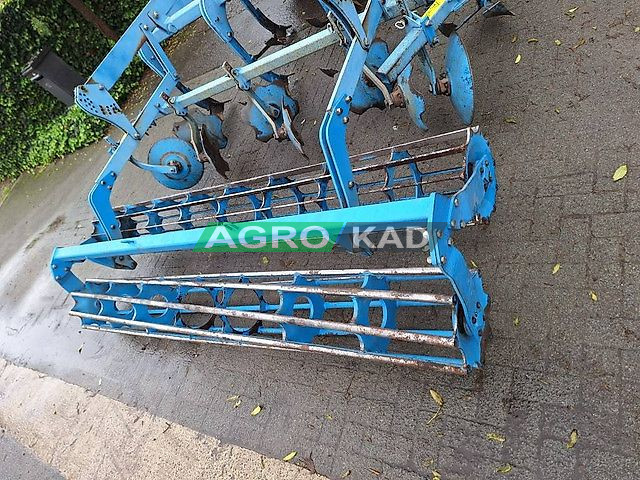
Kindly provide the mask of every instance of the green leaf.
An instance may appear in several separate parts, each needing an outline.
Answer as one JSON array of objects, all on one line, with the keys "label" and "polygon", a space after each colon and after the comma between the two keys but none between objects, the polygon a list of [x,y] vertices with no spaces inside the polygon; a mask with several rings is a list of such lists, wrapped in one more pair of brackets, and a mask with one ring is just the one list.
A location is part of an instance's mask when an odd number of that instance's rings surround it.
[{"label": "green leaf", "polygon": [[251,411],[250,415],[253,416],[255,416],[259,414],[261,412],[262,408],[260,405],[258,405]]},{"label": "green leaf", "polygon": [[290,462],[297,454],[297,451],[291,451],[291,452],[282,458],[282,460],[286,462]]},{"label": "green leaf", "polygon": [[493,441],[501,443],[503,443],[506,441],[506,437],[502,435],[495,433],[487,433],[486,436],[487,439]]},{"label": "green leaf", "polygon": [[612,177],[614,182],[616,182],[620,180],[626,176],[628,172],[628,168],[626,164],[623,164],[618,167],[614,173]]}]

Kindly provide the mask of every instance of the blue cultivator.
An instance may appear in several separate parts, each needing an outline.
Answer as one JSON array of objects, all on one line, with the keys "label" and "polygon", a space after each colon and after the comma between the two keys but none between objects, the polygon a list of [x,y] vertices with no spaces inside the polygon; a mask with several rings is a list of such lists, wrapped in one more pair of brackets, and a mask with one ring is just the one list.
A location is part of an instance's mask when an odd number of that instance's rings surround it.
[{"label": "blue cultivator", "polygon": [[[151,0],[85,84],[76,89],[76,103],[88,113],[108,121],[125,132],[119,142],[109,139],[109,159],[88,197],[95,215],[94,232],[82,245],[55,249],[51,266],[54,277],[76,300],[72,315],[80,317],[85,328],[195,341],[269,348],[318,351],[408,365],[423,365],[459,373],[480,366],[487,300],[478,271],[469,268],[452,241],[455,230],[487,222],[493,210],[497,188],[492,153],[475,127],[350,157],[346,143],[346,132],[350,112],[361,113],[370,108],[405,107],[418,126],[426,130],[425,100],[408,86],[414,58],[430,81],[430,93],[448,95],[464,123],[470,123],[473,115],[473,86],[468,57],[456,32],[459,27],[443,22],[468,1],[437,0],[427,5],[418,1],[370,0],[361,13],[350,0],[320,0],[328,19],[327,29],[292,44],[285,26],[275,24],[247,0],[241,1],[254,18],[273,35],[259,54],[251,55],[236,39],[227,17],[225,0]],[[348,238],[349,225],[382,233],[389,227],[421,229],[428,240],[426,267],[349,270],[225,273],[174,277],[80,280],[71,272],[74,264],[88,260],[117,269],[135,269],[133,255],[196,249],[209,223],[242,222],[250,220],[267,231],[274,222],[329,223],[343,225],[341,239]],[[287,78],[274,70],[338,42],[347,53],[319,132],[324,161],[295,169],[188,191],[202,179],[204,165],[210,163],[223,177],[230,168],[219,152],[229,143],[223,132],[223,104],[212,97],[236,87],[247,95],[247,117],[260,141],[288,139],[301,153],[303,144],[293,125],[300,107],[287,90]],[[224,62],[225,75],[191,90],[184,86],[160,43],[201,16],[243,63],[238,68]],[[135,121],[131,122],[108,92],[137,53],[161,80]],[[109,199],[116,180],[127,161],[152,174],[164,186],[184,192],[115,208]],[[173,135],[152,145],[146,163],[133,157],[141,139],[159,118],[168,115],[179,115]],[[406,31],[404,39],[392,50],[375,35],[381,22],[393,20]],[[438,44],[438,29],[450,39],[443,73],[437,75],[426,48]],[[510,13],[500,4],[477,0],[477,8],[487,16]],[[267,48],[279,45],[283,47],[266,56]],[[422,15],[413,12],[426,6]]]}]

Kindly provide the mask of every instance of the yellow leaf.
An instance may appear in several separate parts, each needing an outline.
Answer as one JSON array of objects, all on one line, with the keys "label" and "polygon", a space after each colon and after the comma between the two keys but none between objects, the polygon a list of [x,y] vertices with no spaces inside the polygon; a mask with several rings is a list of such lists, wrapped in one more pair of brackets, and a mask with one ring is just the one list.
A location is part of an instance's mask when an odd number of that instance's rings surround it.
[{"label": "yellow leaf", "polygon": [[469,262],[472,268],[474,269],[478,269],[478,267],[476,263],[472,260],[469,260]]},{"label": "yellow leaf", "polygon": [[522,58],[523,57],[519,54],[518,54],[515,59],[515,64],[519,64]]},{"label": "yellow leaf", "polygon": [[517,120],[514,118],[512,117],[508,117],[504,119],[505,122],[511,124],[517,124]]},{"label": "yellow leaf", "polygon": [[634,29],[635,34],[636,33],[640,33],[640,26],[636,26]]},{"label": "yellow leaf", "polygon": [[518,36],[516,35],[514,35],[511,40],[511,43],[516,43],[518,39]]},{"label": "yellow leaf", "polygon": [[519,326],[520,325],[520,321],[519,317],[515,317],[514,321],[513,322],[515,326]]},{"label": "yellow leaf", "polygon": [[268,257],[264,256],[261,258],[261,262],[263,265],[267,265],[269,264],[269,260]]},{"label": "yellow leaf", "polygon": [[239,399],[239,396],[237,395],[232,395],[227,398],[226,401],[229,402],[235,401]]},{"label": "yellow leaf", "polygon": [[260,405],[257,405],[251,412],[251,416],[255,416],[259,414],[261,412],[262,408]]},{"label": "yellow leaf", "polygon": [[576,429],[573,429],[570,434],[568,443],[567,444],[567,448],[573,448],[576,444],[578,440],[578,433]]},{"label": "yellow leaf", "polygon": [[560,114],[560,109],[559,108],[555,108],[555,113]]},{"label": "yellow leaf", "polygon": [[592,301],[596,302],[598,300],[598,296],[597,295],[594,291],[590,291],[589,294]]},{"label": "yellow leaf", "polygon": [[234,408],[238,408],[241,404],[243,402],[239,399],[235,401]]},{"label": "yellow leaf", "polygon": [[529,43],[535,43],[539,42],[539,39],[535,38],[530,38],[526,41]]},{"label": "yellow leaf", "polygon": [[612,178],[614,182],[620,180],[626,176],[628,171],[628,168],[626,164],[623,164],[618,167],[614,173]]},{"label": "yellow leaf", "polygon": [[441,474],[436,470],[432,470],[432,480],[441,480]]},{"label": "yellow leaf", "polygon": [[292,460],[297,454],[297,451],[293,451],[291,452],[282,458],[283,461],[288,462]]},{"label": "yellow leaf", "polygon": [[504,443],[506,440],[506,438],[502,435],[495,433],[490,433],[486,434],[487,439],[493,441],[501,443]]},{"label": "yellow leaf", "polygon": [[430,389],[429,392],[432,398],[436,404],[440,407],[442,407],[444,403],[444,401],[442,397],[436,390]]},{"label": "yellow leaf", "polygon": [[512,466],[511,465],[507,463],[497,468],[496,471],[498,473],[506,474],[510,472],[512,470]]},{"label": "yellow leaf", "polygon": [[578,7],[574,7],[574,8],[569,9],[567,13],[568,14],[573,14],[577,11]]},{"label": "yellow leaf", "polygon": [[562,45],[562,43],[559,39],[555,39],[557,40],[554,40],[555,45],[558,46]]},{"label": "yellow leaf", "polygon": [[557,263],[553,266],[552,273],[554,275],[560,270],[561,266],[559,263]]},{"label": "yellow leaf", "polygon": [[351,473],[351,470],[345,470],[340,476],[341,479],[347,478]]}]

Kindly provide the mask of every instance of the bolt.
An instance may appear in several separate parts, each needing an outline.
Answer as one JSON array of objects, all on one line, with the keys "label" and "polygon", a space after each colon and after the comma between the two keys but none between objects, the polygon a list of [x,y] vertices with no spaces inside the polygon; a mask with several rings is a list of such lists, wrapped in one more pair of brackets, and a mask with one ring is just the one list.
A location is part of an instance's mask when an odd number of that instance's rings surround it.
[{"label": "bolt", "polygon": [[427,258],[427,262],[430,266],[432,264],[432,260],[430,256],[428,257]]},{"label": "bolt", "polygon": [[64,270],[65,272],[69,272],[70,270],[70,268],[69,267],[65,267]]},{"label": "bolt", "polygon": [[139,140],[141,139],[141,137],[139,133],[135,133],[137,134],[134,134],[134,139]]},{"label": "bolt", "polygon": [[446,262],[446,258],[445,256],[441,256],[440,258],[440,262],[443,264],[447,263]]},{"label": "bolt", "polygon": [[231,38],[233,36],[233,32],[232,31],[228,31],[230,32],[227,32],[227,36]]},{"label": "bolt", "polygon": [[463,228],[465,228],[466,224],[466,222],[462,221],[460,223],[460,227]]},{"label": "bolt", "polygon": [[489,167],[487,166],[489,166],[489,161],[487,160],[485,160],[485,166]]},{"label": "bolt", "polygon": [[52,267],[52,269],[57,269],[57,265],[55,264],[53,264]]},{"label": "bolt", "polygon": [[116,177],[116,173],[115,172],[111,172],[111,176],[115,178]]},{"label": "bolt", "polygon": [[454,206],[457,207],[459,206],[459,200],[456,196],[456,198],[454,198]]},{"label": "bolt", "polygon": [[61,277],[59,276],[55,276],[55,280],[60,280]]},{"label": "bolt", "polygon": [[106,183],[103,179],[100,183],[102,185],[106,185]]},{"label": "bolt", "polygon": [[100,84],[98,87],[99,90],[102,91],[105,89],[104,85]]},{"label": "bolt", "polygon": [[107,187],[108,190],[112,190],[112,186],[110,185],[108,186]]},{"label": "bolt", "polygon": [[337,108],[336,109],[336,114],[338,115],[342,114],[343,110],[343,109],[339,107]]},{"label": "bolt", "polygon": [[342,120],[344,124],[347,124],[349,121],[349,117],[346,116],[342,118],[344,119]]},{"label": "bolt", "polygon": [[450,237],[447,242],[448,246],[452,246],[454,242],[453,243],[453,238]]},{"label": "bolt", "polygon": [[456,224],[456,221],[455,220],[451,220],[450,225],[451,223],[451,227],[455,228]]},{"label": "bolt", "polygon": [[154,19],[158,19],[159,17],[159,13],[157,11],[153,11],[152,14],[152,15]]},{"label": "bolt", "polygon": [[114,230],[116,228],[115,225],[111,224],[113,225],[110,225],[110,229]]},{"label": "bolt", "polygon": [[476,308],[479,309],[481,308],[481,303],[479,302],[476,303]]},{"label": "bolt", "polygon": [[345,98],[345,102],[348,103],[350,103],[352,101],[352,97],[350,96],[346,96]]},{"label": "bolt", "polygon": [[443,234],[444,233],[440,230],[437,230],[436,234],[438,238],[442,238]]},{"label": "bolt", "polygon": [[348,183],[348,187],[350,188],[354,188],[355,185],[354,181],[349,181]]},{"label": "bolt", "polygon": [[149,29],[148,25],[143,25],[143,30],[147,31]]}]

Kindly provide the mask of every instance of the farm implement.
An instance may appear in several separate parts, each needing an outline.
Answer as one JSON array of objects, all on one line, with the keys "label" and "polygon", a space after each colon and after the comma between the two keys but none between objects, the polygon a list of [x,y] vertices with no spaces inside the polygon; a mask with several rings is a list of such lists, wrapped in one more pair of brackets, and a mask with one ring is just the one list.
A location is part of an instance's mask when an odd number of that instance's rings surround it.
[{"label": "farm implement", "polygon": [[[326,15],[319,32],[294,42],[287,26],[276,24],[248,0],[241,0],[243,7],[272,36],[258,54],[251,54],[237,39],[227,15],[226,0],[165,1],[153,0],[148,3],[85,84],[76,88],[75,101],[85,112],[111,123],[124,132],[119,141],[107,138],[109,158],[88,196],[95,218],[92,235],[80,245],[56,248],[50,265],[54,278],[76,301],[70,315],[80,318],[84,328],[125,334],[228,345],[329,353],[402,365],[423,366],[460,374],[481,366],[488,300],[477,268],[470,268],[452,241],[455,231],[487,223],[494,209],[497,189],[494,159],[487,142],[476,126],[354,155],[348,151],[346,138],[350,116],[372,109],[404,108],[418,128],[427,130],[426,99],[410,85],[414,64],[423,72],[430,95],[447,95],[463,124],[471,125],[473,117],[473,80],[468,56],[457,32],[477,12],[487,17],[511,14],[502,4],[478,0],[474,11],[457,26],[446,21],[468,1],[371,0],[364,6],[348,0],[319,0]],[[278,239],[276,224],[338,225],[338,246],[349,249],[354,230],[384,235],[390,228],[421,231],[425,265],[378,268],[215,273],[173,276],[79,279],[71,270],[85,259],[113,269],[134,270],[136,255],[197,250],[213,225],[241,226],[248,222],[262,233],[265,245]],[[243,180],[226,179],[230,167],[221,153],[230,141],[224,131],[224,103],[215,97],[235,88],[246,98],[246,117],[259,141],[287,141],[304,156],[304,145],[295,126],[300,107],[289,91],[288,78],[276,70],[338,43],[346,55],[318,132],[324,160]],[[192,89],[183,84],[161,43],[201,17],[237,59],[224,63],[222,75]],[[109,92],[137,54],[160,80],[136,118],[131,121]],[[112,189],[128,162],[177,193],[116,207],[111,204]],[[141,141],[160,117],[176,116],[173,134],[154,143],[144,161],[135,155]],[[405,36],[393,49],[376,35],[383,22],[394,22]],[[437,72],[428,51],[444,37],[448,40],[443,70]],[[200,185],[207,164],[221,181],[213,186]],[[306,240],[298,231],[294,240]]]}]

